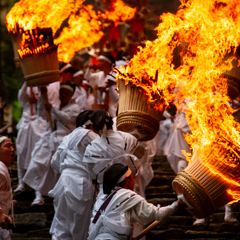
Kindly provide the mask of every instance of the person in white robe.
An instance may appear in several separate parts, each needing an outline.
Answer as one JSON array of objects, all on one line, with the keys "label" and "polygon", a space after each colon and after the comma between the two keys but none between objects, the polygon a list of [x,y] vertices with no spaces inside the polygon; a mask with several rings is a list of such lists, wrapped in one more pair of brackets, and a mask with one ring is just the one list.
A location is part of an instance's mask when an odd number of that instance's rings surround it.
[{"label": "person in white robe", "polygon": [[47,86],[48,93],[48,97],[49,103],[50,103],[55,106],[60,104],[59,94],[60,86],[61,83],[71,82],[74,74],[75,72],[75,70],[70,63],[59,62],[60,78],[60,80],[52,83]]},{"label": "person in white robe", "polygon": [[51,163],[52,168],[61,175],[54,188],[49,192],[49,196],[54,198],[53,204],[55,212],[50,231],[53,240],[57,239],[70,240],[70,239],[77,240],[77,239],[86,240],[88,235],[88,230],[92,211],[91,209],[93,202],[93,189],[92,181],[86,166],[83,162],[83,155],[87,146],[96,138],[100,136],[91,130],[91,123],[89,120],[89,115],[93,111],[83,111],[77,118],[76,124],[77,128],[71,133],[65,137],[52,158]]},{"label": "person in white robe", "polygon": [[165,110],[163,114],[163,115],[165,118],[165,119],[160,121],[159,131],[158,132],[155,138],[156,144],[156,149],[157,147],[156,154],[157,156],[161,156],[165,154],[166,143],[172,131],[172,130],[174,123],[173,118],[174,120],[174,116],[172,116],[169,112]]},{"label": "person in white robe", "polygon": [[188,143],[186,141],[184,135],[187,134],[191,134],[191,131],[187,121],[187,119],[184,112],[178,112],[176,116],[174,122],[174,124],[172,132],[169,137],[166,143],[165,152],[165,154],[172,168],[176,174],[180,171],[185,169],[187,167],[188,163],[185,156],[182,151],[184,151],[187,153],[191,153],[190,147]]},{"label": "person in white robe", "polygon": [[[138,222],[145,225],[150,223],[155,220],[159,221],[167,219],[179,209],[186,207],[186,204],[180,199],[168,206],[164,207],[157,207],[149,203],[142,197],[134,192],[133,193],[134,181],[131,170],[127,167],[119,163],[113,165],[104,172],[103,187],[104,195],[96,201],[93,211],[93,215],[89,230],[89,240],[101,240],[105,239],[118,240],[127,240],[131,238],[133,229],[133,223]],[[181,198],[184,199],[182,194]]]},{"label": "person in white robe", "polygon": [[86,80],[83,80],[82,84],[82,88],[84,88],[87,94],[87,98],[89,109],[89,110],[93,110],[94,99],[95,99],[92,93],[92,89],[93,89]]},{"label": "person in white robe", "polygon": [[[79,109],[78,105],[74,104],[68,104],[74,93],[75,87],[72,83],[67,82],[65,83],[61,83],[59,94],[60,101],[60,105],[56,106],[52,106],[51,104],[43,104],[43,97],[40,98],[38,102],[38,107],[39,115],[47,119],[46,110],[51,112],[52,120],[54,126],[54,130],[52,133],[51,131],[49,122],[48,122],[45,133],[41,137],[39,141],[36,144],[31,157],[31,161],[28,168],[23,180],[26,183],[35,190],[36,197],[31,205],[40,204],[44,204],[44,201],[42,195],[47,195],[50,190],[54,187],[60,175],[54,171],[51,167],[50,163],[51,159],[57,148],[62,141],[64,137],[70,133],[75,127],[76,119],[79,113]],[[46,90],[46,88],[41,87],[42,96]]]},{"label": "person in white robe", "polygon": [[[27,169],[31,159],[31,155],[32,151],[35,146],[36,142],[40,139],[41,135],[45,132],[47,122],[41,117],[37,115],[36,104],[38,100],[39,96],[38,92],[38,88],[34,87],[35,88],[30,89],[27,85],[25,81],[18,94],[18,99],[23,109],[22,116],[17,126],[18,132],[16,143],[17,152],[18,154],[17,158],[18,174],[18,187],[13,192],[24,191],[25,189],[23,178],[25,173]],[[32,115],[31,112],[31,107],[32,109]],[[29,92],[32,91],[32,94]]]},{"label": "person in white robe", "polygon": [[15,159],[15,150],[11,141],[11,140],[4,136],[0,136],[0,239],[3,240],[10,240],[11,238],[11,233],[10,228],[12,228],[12,221],[10,217],[8,217],[8,215],[11,208],[12,210],[12,215],[13,213],[13,205],[12,194],[11,181],[9,173],[7,167],[11,165]]},{"label": "person in white robe", "polygon": [[82,70],[78,71],[73,75],[73,77],[72,82],[76,85],[76,89],[72,98],[71,103],[75,103],[79,105],[79,107],[80,111],[89,110],[89,106],[87,97],[87,93],[85,89],[82,87],[82,83],[84,79],[84,74]]},{"label": "person in white robe", "polygon": [[[100,138],[97,138],[88,145],[84,154],[83,162],[87,163],[88,168],[92,179],[96,179],[99,184],[99,188],[98,198],[103,192],[103,174],[106,169],[106,165],[110,166],[113,162],[113,158],[114,159],[121,161],[121,156],[128,154],[137,156],[137,158],[142,157],[143,153],[141,153],[142,147],[140,147],[137,139],[133,136],[131,134],[119,131],[112,131],[112,119],[108,112],[104,110],[96,109],[94,113],[90,115],[90,119],[93,124],[93,128],[98,132],[99,132]],[[126,160],[128,162],[132,162],[134,168],[139,168],[139,160],[132,157],[129,160],[128,156]]]},{"label": "person in white robe", "polygon": [[[94,68],[94,64],[89,64],[85,74],[86,81],[87,79],[94,90],[96,85],[100,89],[102,89],[98,91],[98,104],[102,104],[104,103],[105,95],[101,90],[106,90],[106,85],[107,77],[108,73],[110,73],[115,65],[115,60],[113,56],[109,53],[102,53],[99,57],[99,67],[100,71],[95,73],[92,73],[92,69]],[[111,116],[114,117],[116,116],[117,105],[110,96],[108,102],[108,110]]]}]

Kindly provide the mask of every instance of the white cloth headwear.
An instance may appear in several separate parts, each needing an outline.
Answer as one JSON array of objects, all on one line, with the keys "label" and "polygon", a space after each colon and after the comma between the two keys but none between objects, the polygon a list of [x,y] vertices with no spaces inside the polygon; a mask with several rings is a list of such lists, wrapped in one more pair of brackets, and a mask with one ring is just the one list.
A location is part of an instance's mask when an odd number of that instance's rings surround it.
[{"label": "white cloth headwear", "polygon": [[73,92],[74,92],[74,90],[71,86],[63,84],[64,85],[60,85],[60,89],[64,88],[69,90]]},{"label": "white cloth headwear", "polygon": [[63,67],[60,69],[60,74],[70,67],[72,67],[72,65],[68,63],[69,64],[67,64]]},{"label": "white cloth headwear", "polygon": [[6,136],[2,136],[1,138],[0,136],[0,144],[6,139],[8,138]]},{"label": "white cloth headwear", "polygon": [[83,124],[83,128],[87,128],[85,127],[87,126],[91,124],[92,124],[91,120],[89,120]]},{"label": "white cloth headwear", "polygon": [[83,75],[84,74],[82,70],[78,71],[72,76],[74,77],[78,77],[76,76]]},{"label": "white cloth headwear", "polygon": [[108,58],[102,55],[100,55],[99,58],[99,60],[103,60],[111,64],[112,64],[112,61]]},{"label": "white cloth headwear", "polygon": [[125,180],[125,178],[129,177],[131,175],[132,171],[128,168],[127,172],[120,178],[116,184],[117,184]]}]

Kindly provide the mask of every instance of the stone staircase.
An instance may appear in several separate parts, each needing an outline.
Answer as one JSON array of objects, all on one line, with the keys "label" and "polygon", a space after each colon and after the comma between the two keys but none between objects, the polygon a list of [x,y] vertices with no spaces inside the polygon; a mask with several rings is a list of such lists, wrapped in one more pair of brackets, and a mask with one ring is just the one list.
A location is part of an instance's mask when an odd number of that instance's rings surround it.
[{"label": "stone staircase", "polygon": [[[54,214],[54,210],[52,202],[52,198],[48,197],[44,198],[46,204],[39,206],[35,206],[31,207],[31,204],[35,196],[34,190],[27,186],[26,187],[26,191],[17,194],[13,193],[13,199],[17,201],[14,207],[15,228],[12,235],[12,240],[23,240],[27,239],[38,240],[42,240],[51,239],[51,234],[50,236],[49,231]],[[10,172],[12,181],[12,189],[16,189],[18,181],[17,176],[17,167],[15,163],[11,168]]]},{"label": "stone staircase", "polygon": [[[147,240],[180,239],[223,239],[221,240],[231,239],[240,240],[240,223],[230,223],[224,222],[224,208],[206,219],[204,224],[193,225],[195,218],[189,213],[185,211],[178,213],[159,225],[147,235]],[[51,239],[49,232],[54,213],[52,202],[52,198],[46,197],[44,205],[31,207],[31,203],[35,197],[34,192],[30,187],[25,192],[14,194],[14,199],[18,201],[15,205],[14,212],[16,228],[12,236],[12,240],[24,240],[28,239],[37,240],[42,240]],[[147,200],[155,205],[159,204],[162,206],[168,205],[175,201],[176,197],[171,186],[171,183],[175,176],[166,159],[164,156],[156,156],[153,162],[154,178],[146,189],[146,196]],[[17,185],[17,171],[16,164],[11,168],[12,188],[15,189]],[[240,217],[240,205],[235,203],[235,214]]]},{"label": "stone staircase", "polygon": [[[240,223],[230,223],[224,221],[224,208],[218,210],[211,216],[207,217],[204,224],[193,225],[195,218],[186,210],[171,217],[167,220],[161,223],[153,230],[147,235],[147,240],[180,239],[197,239],[201,240],[206,239],[225,239],[223,240],[231,239],[240,240]],[[145,191],[147,200],[155,205],[160,204],[161,206],[165,206],[170,204],[177,199],[171,186],[172,181],[176,175],[172,170],[165,156],[156,156],[153,162],[152,166],[154,170],[154,178],[146,189]],[[238,204],[234,204],[234,209],[235,215],[240,217],[240,204],[236,203]]]}]

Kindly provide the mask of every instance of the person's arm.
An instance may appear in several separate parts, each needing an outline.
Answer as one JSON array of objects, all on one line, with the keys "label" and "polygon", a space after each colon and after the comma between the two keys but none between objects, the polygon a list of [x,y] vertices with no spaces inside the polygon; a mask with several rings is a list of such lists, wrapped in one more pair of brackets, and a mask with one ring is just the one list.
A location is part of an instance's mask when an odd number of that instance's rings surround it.
[{"label": "person's arm", "polygon": [[109,92],[111,99],[112,97],[113,102],[118,104],[119,100],[119,95],[117,91],[117,85],[116,84],[109,87]]},{"label": "person's arm", "polygon": [[180,206],[181,208],[185,205],[181,200],[177,200],[177,201],[172,203],[171,205],[163,207],[157,207],[152,204],[149,203],[145,200],[140,202],[132,208],[130,210],[131,218],[131,222],[138,222],[144,225],[148,224],[154,221],[154,220],[161,221],[166,219],[176,212],[179,208]]},{"label": "person's arm", "polygon": [[0,227],[3,229],[9,229],[9,223],[11,226],[12,222],[9,216],[3,213],[0,207]]},{"label": "person's arm", "polygon": [[96,84],[97,86],[98,84],[98,78],[99,78],[97,73],[92,73],[92,68],[90,67],[88,67],[86,71],[84,76],[87,81],[88,81],[90,86],[94,89]]},{"label": "person's arm", "polygon": [[22,107],[26,104],[27,104],[29,100],[29,96],[27,94],[27,87],[28,87],[26,83],[27,82],[24,82],[21,88],[18,93],[18,100]]},{"label": "person's arm", "polygon": [[78,109],[73,107],[72,109],[68,109],[65,111],[58,110],[54,107],[51,108],[51,113],[53,113],[56,119],[64,124],[73,123],[75,123],[77,117],[79,113]]}]

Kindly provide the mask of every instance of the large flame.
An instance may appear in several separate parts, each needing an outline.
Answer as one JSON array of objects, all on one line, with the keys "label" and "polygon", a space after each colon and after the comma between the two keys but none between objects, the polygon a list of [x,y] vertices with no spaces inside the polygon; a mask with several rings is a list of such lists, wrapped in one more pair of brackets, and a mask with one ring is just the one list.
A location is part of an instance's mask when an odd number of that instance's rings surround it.
[{"label": "large flame", "polygon": [[57,38],[55,42],[59,44],[58,57],[59,61],[69,62],[74,55],[76,51],[80,50],[93,44],[101,39],[104,34],[101,30],[102,28],[102,24],[92,6],[88,5],[80,10],[78,15],[72,15],[69,19],[68,23],[70,27],[65,27],[61,33],[61,35]]},{"label": "large flame", "polygon": [[21,0],[14,5],[14,6],[8,14],[6,18],[6,24],[9,32],[14,33],[27,30],[39,28],[47,28],[51,27],[54,35],[61,26],[64,20],[68,19],[68,27],[63,28],[62,32],[55,42],[59,44],[58,53],[59,61],[69,62],[74,55],[76,51],[80,50],[93,44],[99,41],[104,34],[102,30],[104,26],[101,21],[113,21],[115,25],[118,25],[120,21],[124,21],[132,19],[137,9],[125,5],[122,0],[115,0],[108,2],[110,3],[108,9],[105,13],[99,11],[97,12],[94,10],[92,5],[83,6],[82,3],[86,0],[65,0],[61,1],[39,0],[34,1],[26,0]]},{"label": "large flame", "polygon": [[9,32],[15,32],[19,30],[19,29],[26,30],[34,29],[38,27],[41,28],[47,28],[51,27],[54,35],[58,29],[59,29],[63,21],[68,18],[71,14],[75,14],[85,0],[63,0],[59,1],[55,0],[54,1],[50,0],[21,0],[15,4],[6,17],[6,24]]},{"label": "large flame", "polygon": [[60,43],[58,53],[58,57],[60,61],[69,62],[73,56],[75,52],[79,50],[89,46],[97,42],[101,39],[104,34],[103,32],[104,24],[102,24],[102,21],[112,21],[116,25],[118,25],[120,21],[124,21],[129,20],[133,18],[136,11],[136,9],[128,6],[123,3],[122,0],[115,0],[110,2],[110,5],[107,11],[103,13],[99,11],[96,13],[93,9],[92,5],[88,5],[80,10],[79,13],[70,17],[68,23],[69,26],[63,29],[59,38],[56,39],[56,43]]},{"label": "large flame", "polygon": [[133,18],[136,12],[136,8],[132,8],[128,6],[121,0],[116,0],[110,2],[109,10],[103,13],[101,13],[101,18],[105,20],[112,21],[116,24],[114,25],[118,25],[120,21],[124,22]]},{"label": "large flame", "polygon": [[[149,101],[154,101],[154,95],[159,94],[164,100],[165,106],[174,98],[179,100],[179,108],[186,98],[188,101],[185,112],[193,135],[186,136],[187,140],[191,145],[193,153],[200,152],[202,156],[209,156],[210,153],[215,160],[215,165],[204,160],[201,161],[213,172],[222,176],[230,186],[228,191],[234,199],[239,200],[240,196],[239,191],[235,190],[240,186],[239,175],[240,141],[240,125],[235,121],[231,115],[233,111],[228,104],[229,98],[227,95],[227,84],[226,79],[222,78],[221,74],[232,68],[231,62],[233,58],[223,61],[226,54],[235,50],[240,43],[240,6],[238,0],[224,0],[220,1],[212,0],[205,1],[199,0],[190,0],[186,1],[182,0],[182,4],[176,15],[168,13],[161,15],[161,22],[157,28],[158,34],[158,38],[152,42],[147,42],[145,48],[140,48],[139,52],[125,69],[121,69],[121,73],[118,77],[134,83],[134,84],[143,88],[149,97]],[[181,52],[181,65],[176,69],[172,62],[174,56],[173,51],[180,45],[185,46]],[[155,107],[159,109],[165,108],[163,104]],[[173,88],[178,89],[177,93],[173,93]],[[216,165],[221,164],[221,171]]]}]

